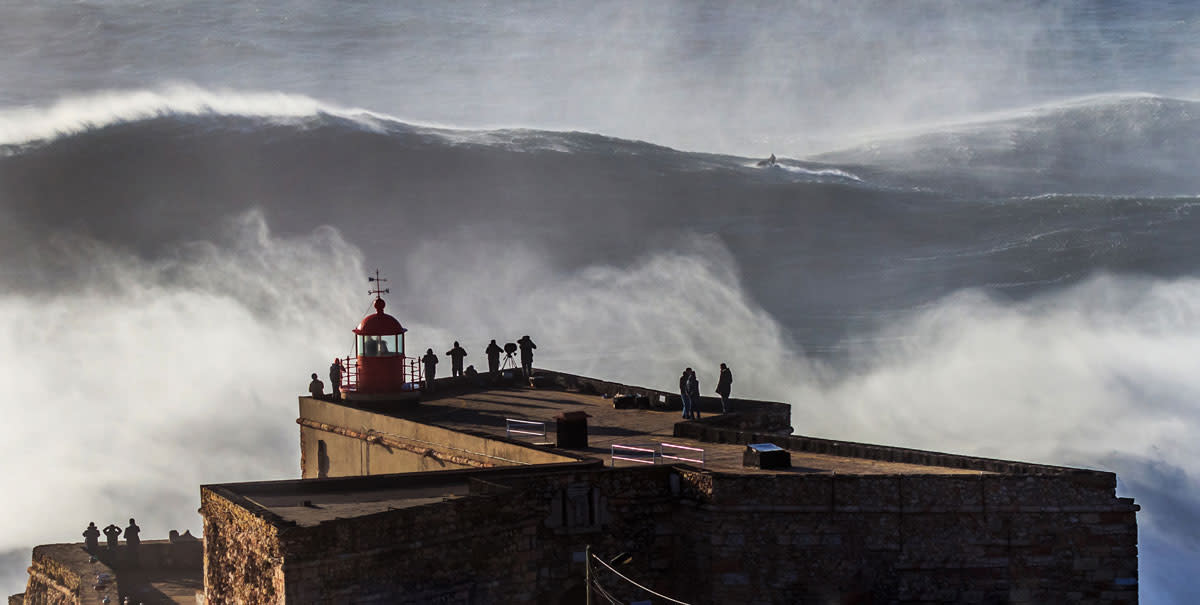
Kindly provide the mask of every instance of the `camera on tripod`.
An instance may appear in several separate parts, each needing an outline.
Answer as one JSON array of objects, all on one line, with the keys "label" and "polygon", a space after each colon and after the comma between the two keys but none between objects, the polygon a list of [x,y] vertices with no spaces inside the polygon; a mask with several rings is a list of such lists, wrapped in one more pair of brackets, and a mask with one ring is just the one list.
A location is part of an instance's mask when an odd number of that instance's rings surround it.
[{"label": "camera on tripod", "polygon": [[512,342],[508,342],[503,347],[505,354],[505,359],[504,359],[501,367],[502,369],[512,367],[514,370],[517,366],[514,356],[518,350],[518,346]]}]

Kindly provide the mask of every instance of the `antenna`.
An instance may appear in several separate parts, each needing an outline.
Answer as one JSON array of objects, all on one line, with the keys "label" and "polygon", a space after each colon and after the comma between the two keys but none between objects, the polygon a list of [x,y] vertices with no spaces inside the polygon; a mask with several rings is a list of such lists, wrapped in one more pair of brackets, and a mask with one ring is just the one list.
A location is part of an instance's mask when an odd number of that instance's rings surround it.
[{"label": "antenna", "polygon": [[390,288],[381,288],[382,283],[388,281],[386,278],[380,277],[378,268],[377,270],[376,268],[374,276],[368,276],[368,281],[373,283],[374,287],[367,293],[376,295],[378,299],[382,293],[390,293]]}]

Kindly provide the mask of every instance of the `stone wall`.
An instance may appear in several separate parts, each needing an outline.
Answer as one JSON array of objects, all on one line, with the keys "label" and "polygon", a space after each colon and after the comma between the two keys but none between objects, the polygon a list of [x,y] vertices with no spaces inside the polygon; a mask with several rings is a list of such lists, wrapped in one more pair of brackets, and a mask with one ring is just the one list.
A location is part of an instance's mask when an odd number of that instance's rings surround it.
[{"label": "stone wall", "polygon": [[204,542],[203,573],[206,603],[214,605],[227,604],[245,604],[268,605],[285,603],[282,576],[279,568],[282,558],[278,535],[279,518],[248,500],[202,487],[200,512],[204,518]]},{"label": "stone wall", "polygon": [[[222,586],[232,594],[260,594],[289,603],[385,602],[392,603],[575,603],[583,574],[582,553],[589,544],[603,558],[628,552],[633,559],[618,570],[655,590],[690,603],[820,603],[853,601],[884,603],[1135,603],[1137,599],[1136,507],[1129,499],[1116,499],[1109,475],[919,475],[913,476],[741,475],[659,466],[650,467],[532,472],[523,470],[459,472],[472,483],[469,497],[303,527],[284,527],[273,533],[263,523],[228,511],[205,522],[211,524],[249,524],[250,532],[231,528],[214,534],[258,534],[252,541],[270,545],[242,558],[279,561],[268,573],[227,574]],[[651,598],[600,568],[601,584],[625,601]],[[271,592],[234,586],[239,580],[262,585],[255,575],[276,578]],[[212,558],[206,551],[206,578]]]},{"label": "stone wall", "polygon": [[858,476],[801,475],[751,476],[716,475],[707,498],[691,514],[709,530],[694,547],[709,556],[703,577],[713,579],[704,589],[708,602],[780,603],[819,603],[863,599],[867,602],[1015,603],[1137,603],[1137,556],[1136,507],[1131,500],[1114,498],[1114,484],[1093,477],[980,475]]},{"label": "stone wall", "polygon": [[[721,403],[719,397],[702,397],[696,407],[704,417],[703,424],[733,430],[746,430],[774,434],[791,434],[791,408],[789,404],[756,400],[730,399],[736,414],[721,415]],[[678,393],[606,381],[555,371],[537,369],[534,373],[545,377],[546,381],[558,388],[610,397],[624,394],[645,395],[656,401],[660,398],[678,400]],[[677,402],[672,409],[681,409]]]},{"label": "stone wall", "polygon": [[[24,605],[99,605],[105,594],[117,595],[116,573],[112,568],[100,561],[91,562],[90,557],[81,544],[56,544],[34,547],[24,599]],[[111,590],[96,590],[97,574],[105,574],[111,579],[103,585]]]},{"label": "stone wall", "polygon": [[674,436],[708,442],[741,444],[762,443],[773,443],[782,448],[793,451],[819,453],[849,458],[856,458],[974,470],[1007,474],[1069,474],[1083,476],[1105,475],[1104,481],[1115,481],[1115,474],[1090,470],[994,459],[881,445],[826,439],[760,430],[745,430],[732,425],[742,424],[736,419],[737,413],[726,417],[717,417],[696,421],[676,423],[673,430]]},{"label": "stone wall", "polygon": [[147,576],[166,570],[198,570],[201,566],[203,547],[201,541],[193,539],[174,542],[164,540],[142,541],[138,551],[138,562],[136,566],[129,566],[129,552],[127,544],[122,543],[114,552],[102,545],[94,558],[85,548],[84,544],[53,544],[34,547],[26,591],[16,602],[25,605],[100,605],[106,595],[115,603],[119,603],[122,597],[142,583]]}]

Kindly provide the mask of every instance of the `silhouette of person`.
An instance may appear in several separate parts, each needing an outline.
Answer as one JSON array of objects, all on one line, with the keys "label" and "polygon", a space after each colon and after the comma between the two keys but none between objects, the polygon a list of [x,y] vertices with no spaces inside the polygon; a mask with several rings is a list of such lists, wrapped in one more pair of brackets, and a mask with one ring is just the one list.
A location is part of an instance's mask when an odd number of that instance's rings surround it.
[{"label": "silhouette of person", "polygon": [[688,388],[689,396],[692,401],[693,414],[695,419],[700,419],[701,416],[699,408],[701,403],[699,382],[696,372],[689,368]]},{"label": "silhouette of person", "polygon": [[537,348],[528,335],[524,335],[517,343],[520,349],[520,353],[522,369],[524,376],[528,377],[532,376],[533,350]]},{"label": "silhouette of person", "polygon": [[458,341],[454,341],[454,347],[445,354],[451,357],[452,365],[452,377],[463,376],[463,359],[467,356],[467,352],[460,346]]},{"label": "silhouette of person", "polygon": [[363,356],[367,357],[376,356],[378,355],[378,344],[377,337],[368,336],[364,339]]},{"label": "silhouette of person", "polygon": [[138,563],[138,554],[140,543],[140,527],[135,524],[135,519],[129,518],[129,525],[125,530],[125,537],[128,550],[128,558],[131,563]]},{"label": "silhouette of person", "polygon": [[495,339],[492,339],[485,350],[488,361],[490,375],[494,375],[498,372],[500,364],[500,355],[504,350],[497,344]]},{"label": "silhouette of person", "polygon": [[430,347],[421,359],[424,365],[426,384],[426,390],[432,390],[432,384],[436,374],[436,366],[438,362],[438,358],[433,352]]},{"label": "silhouette of person", "polygon": [[122,532],[121,528],[120,528],[114,524],[111,524],[104,528],[103,532],[106,537],[108,550],[115,551],[118,545],[118,539]]},{"label": "silhouette of person", "polygon": [[378,345],[378,355],[381,356],[387,355],[389,352],[389,350],[385,339],[380,338]]},{"label": "silhouette of person", "polygon": [[323,391],[324,385],[318,378],[317,373],[312,373],[311,376],[312,379],[309,386],[310,395],[314,398],[319,398],[323,397]]},{"label": "silhouette of person", "polygon": [[478,373],[475,369],[473,365],[468,365],[465,371],[464,375],[468,377],[477,377]]},{"label": "silhouette of person", "polygon": [[689,379],[692,368],[686,368],[681,375],[679,382],[679,386],[682,403],[682,418],[687,419],[692,419],[692,406],[689,387]]},{"label": "silhouette of person", "polygon": [[721,396],[722,409],[723,414],[731,411],[731,406],[729,402],[729,397],[731,392],[732,374],[730,370],[725,363],[720,363],[720,372],[717,386],[715,392]]},{"label": "silhouette of person", "polygon": [[335,358],[329,369],[329,377],[331,389],[331,394],[336,396],[341,390],[341,385],[344,368],[340,358]]},{"label": "silhouette of person", "polygon": [[86,550],[94,554],[99,550],[98,538],[100,535],[100,531],[96,526],[94,522],[89,522],[88,526],[82,534],[85,539],[85,544]]}]

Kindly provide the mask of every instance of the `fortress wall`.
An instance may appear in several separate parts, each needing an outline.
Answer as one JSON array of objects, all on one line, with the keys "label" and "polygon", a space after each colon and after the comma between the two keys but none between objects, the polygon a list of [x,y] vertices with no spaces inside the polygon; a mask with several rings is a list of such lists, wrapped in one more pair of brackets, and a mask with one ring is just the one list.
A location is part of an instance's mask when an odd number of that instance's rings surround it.
[{"label": "fortress wall", "polygon": [[674,531],[668,523],[676,502],[671,492],[670,467],[657,467],[632,472],[580,471],[515,478],[499,477],[481,480],[473,489],[475,496],[348,519],[329,521],[316,526],[287,528],[279,533],[288,603],[343,603],[350,599],[414,605],[435,602],[553,603],[583,580],[582,559],[572,562],[590,543],[599,553],[636,552],[635,560],[626,571],[662,586],[688,581],[676,575]]},{"label": "fortress wall", "polygon": [[[302,478],[370,475],[515,465],[552,463],[574,461],[571,457],[489,435],[474,435],[306,397],[300,397],[300,409]],[[320,454],[320,441],[325,443],[325,459]]]},{"label": "fortress wall", "polygon": [[204,542],[203,575],[207,605],[246,603],[268,605],[285,603],[283,577],[281,570],[282,555],[277,527],[271,520],[278,518],[249,501],[219,488],[202,487],[200,512],[204,518]]},{"label": "fortress wall", "polygon": [[1073,483],[1070,477],[1038,476],[883,476],[875,477],[789,476],[715,476],[713,498],[696,509],[697,523],[709,527],[710,544],[695,547],[710,550],[711,565],[697,575],[711,578],[712,602],[823,602],[864,597],[869,602],[906,601],[972,603],[1137,603],[1137,558],[1136,507],[1130,500],[1114,498],[1111,487]]},{"label": "fortress wall", "polygon": [[[766,433],[791,433],[791,406],[784,403],[738,399],[732,399],[733,407],[740,413],[736,415],[717,417],[722,408],[719,397],[702,397],[697,407],[702,414],[708,417],[706,421],[728,429],[756,431]],[[535,369],[536,374],[543,376],[551,383],[560,388],[609,396],[625,394],[641,394],[656,398],[660,396],[678,400],[678,393],[622,384],[550,370]],[[676,402],[673,409],[680,410],[680,404]]]},{"label": "fortress wall", "polygon": [[[57,544],[34,547],[23,603],[27,605],[99,605],[103,596],[108,593],[117,594],[116,573],[111,567],[100,561],[84,564],[89,557],[82,545]],[[96,574],[102,573],[111,576],[112,591],[97,591],[93,587],[96,583]]]},{"label": "fortress wall", "polygon": [[[582,574],[581,553],[589,543],[601,557],[630,552],[633,561],[619,570],[661,592],[689,602],[822,603],[861,598],[867,602],[1042,603],[1135,603],[1137,599],[1136,505],[1116,497],[1105,475],[922,475],[912,476],[740,475],[658,466],[616,469],[466,471],[473,496],[303,527],[280,525],[276,548],[284,563],[273,572],[289,603],[339,603],[350,598],[405,604],[436,602],[558,603],[575,601]],[[600,569],[601,583],[624,601],[649,598]],[[262,532],[263,517],[252,523],[251,533]],[[223,513],[229,522],[243,523],[242,517]],[[329,482],[374,481],[366,477]],[[413,480],[431,481],[442,472]],[[258,541],[270,544],[270,532]]]},{"label": "fortress wall", "polygon": [[773,443],[784,449],[845,457],[974,470],[992,473],[1011,474],[1070,474],[1081,478],[1092,477],[1097,481],[1115,483],[1115,474],[1107,472],[1014,461],[1002,460],[882,445],[833,440],[797,435],[780,434],[756,429],[744,430],[728,424],[737,422],[737,413],[728,418],[717,417],[695,421],[676,423],[673,432],[674,436],[708,442],[745,444],[756,443]]}]

